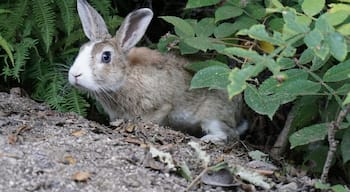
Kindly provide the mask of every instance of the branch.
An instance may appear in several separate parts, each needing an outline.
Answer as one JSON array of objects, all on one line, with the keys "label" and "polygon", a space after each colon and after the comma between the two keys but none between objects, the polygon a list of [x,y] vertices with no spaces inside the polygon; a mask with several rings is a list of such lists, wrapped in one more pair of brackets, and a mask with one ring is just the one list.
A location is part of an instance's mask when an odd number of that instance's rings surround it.
[{"label": "branch", "polygon": [[291,125],[293,121],[295,116],[293,112],[294,111],[290,111],[288,115],[287,119],[283,128],[283,129],[279,135],[271,151],[271,156],[275,158],[275,159],[279,159],[280,157],[285,151],[287,147],[288,143],[288,138],[290,131]]},{"label": "branch", "polygon": [[332,121],[328,126],[328,136],[329,148],[326,161],[324,165],[321,177],[321,181],[324,183],[326,183],[330,167],[331,167],[331,164],[334,157],[335,152],[337,148],[338,142],[339,141],[335,140],[335,136],[336,132],[340,129],[340,125],[344,120],[347,115],[350,111],[350,104],[348,104],[347,106],[340,111],[336,119],[336,121]]}]

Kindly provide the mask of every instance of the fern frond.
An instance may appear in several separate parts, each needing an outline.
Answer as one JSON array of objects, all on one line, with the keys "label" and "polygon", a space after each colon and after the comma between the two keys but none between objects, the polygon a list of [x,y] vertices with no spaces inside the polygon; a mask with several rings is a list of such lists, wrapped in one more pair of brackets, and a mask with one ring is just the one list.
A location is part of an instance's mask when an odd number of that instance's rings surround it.
[{"label": "fern frond", "polygon": [[[82,28],[78,29],[80,30],[76,30],[74,31],[68,36],[64,39],[64,50],[69,49],[67,48],[72,49],[73,44],[74,44],[84,39],[85,37],[84,33],[83,32]],[[79,47],[75,47],[75,48],[79,50]]]},{"label": "fern frond", "polygon": [[53,37],[56,29],[55,26],[55,17],[56,17],[51,1],[43,0],[33,0],[32,3],[33,12],[34,18],[38,27],[39,28],[41,37],[45,45],[45,48],[46,52],[49,52],[50,47],[52,43]]},{"label": "fern frond", "polygon": [[0,14],[9,13],[11,13],[11,11],[7,9],[0,9]]},{"label": "fern frond", "polygon": [[106,18],[108,15],[109,17],[111,5],[111,0],[92,0],[91,3],[96,10],[101,14],[103,18]]},{"label": "fern frond", "polygon": [[65,31],[67,35],[70,35],[74,27],[74,24],[76,16],[77,16],[75,12],[75,1],[69,0],[57,0],[57,4],[60,10],[60,14]]},{"label": "fern frond", "polygon": [[87,114],[87,110],[89,107],[90,106],[86,99],[80,94],[78,90],[74,89],[70,89],[68,93],[65,95],[64,96],[64,101],[65,99],[63,106],[65,110],[70,111],[76,112],[78,114],[82,116],[86,116]]},{"label": "fern frond", "polygon": [[39,55],[32,58],[31,63],[26,71],[27,71],[26,77],[34,84],[34,90],[32,96],[32,97],[37,100],[44,101],[45,99],[45,90],[47,86],[50,79],[50,72],[54,70],[53,66],[47,61],[42,59]]},{"label": "fern frond", "polygon": [[16,34],[20,27],[22,27],[25,19],[25,15],[27,14],[28,8],[28,0],[24,0],[22,1],[18,1],[12,11],[9,15],[9,16],[6,20],[2,21],[4,23],[2,23],[4,30],[4,35],[3,33],[4,38],[11,42],[15,40]]},{"label": "fern frond", "polygon": [[64,108],[61,106],[63,105],[65,100],[63,96],[62,97],[62,92],[66,81],[62,74],[56,71],[52,71],[49,75],[48,73],[49,81],[48,79],[49,82],[47,86],[44,95],[45,93],[45,102],[52,108],[60,111],[64,111]]},{"label": "fern frond", "polygon": [[1,33],[0,35],[0,45],[5,51],[8,57],[9,57],[12,64],[13,66],[14,64],[14,58],[12,53],[13,49],[11,45],[1,36]]},{"label": "fern frond", "polygon": [[15,45],[14,61],[14,65],[12,71],[12,77],[20,81],[20,72],[22,72],[24,67],[26,63],[29,58],[29,54],[30,50],[37,42],[37,40],[29,38],[25,38],[19,43]]}]

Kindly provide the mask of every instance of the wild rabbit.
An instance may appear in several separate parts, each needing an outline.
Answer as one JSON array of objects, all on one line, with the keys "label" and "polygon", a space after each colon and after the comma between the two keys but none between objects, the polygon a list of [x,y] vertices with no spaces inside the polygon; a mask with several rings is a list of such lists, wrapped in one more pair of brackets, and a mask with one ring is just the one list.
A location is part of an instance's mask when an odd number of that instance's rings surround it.
[{"label": "wild rabbit", "polygon": [[78,0],[77,3],[79,16],[83,26],[84,33],[90,41],[82,46],[76,59],[69,71],[69,82],[76,87],[86,90],[100,102],[112,121],[119,119],[134,119],[138,117],[145,121],[150,121],[171,127],[178,130],[191,133],[202,132],[207,134],[200,139],[208,141],[225,141],[238,136],[237,126],[240,121],[242,103],[241,96],[236,96],[230,102],[226,92],[222,90],[211,90],[203,89],[189,90],[192,74],[184,69],[184,65],[189,62],[185,59],[170,53],[165,54],[143,47],[138,48],[134,47],[143,36],[153,16],[153,12],[147,8],[139,9],[130,13],[126,18],[114,37],[110,35],[103,19],[96,10],[91,7],[86,0]]}]

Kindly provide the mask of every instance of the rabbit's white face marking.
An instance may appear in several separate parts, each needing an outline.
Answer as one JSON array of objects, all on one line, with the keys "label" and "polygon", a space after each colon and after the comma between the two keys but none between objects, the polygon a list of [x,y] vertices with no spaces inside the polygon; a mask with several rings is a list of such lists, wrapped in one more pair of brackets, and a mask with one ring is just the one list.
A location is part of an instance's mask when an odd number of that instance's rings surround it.
[{"label": "rabbit's white face marking", "polygon": [[95,83],[92,70],[90,66],[92,62],[92,51],[96,43],[88,43],[82,47],[77,57],[74,62],[69,71],[69,81],[72,85],[86,89],[92,91],[96,91],[100,88]]}]

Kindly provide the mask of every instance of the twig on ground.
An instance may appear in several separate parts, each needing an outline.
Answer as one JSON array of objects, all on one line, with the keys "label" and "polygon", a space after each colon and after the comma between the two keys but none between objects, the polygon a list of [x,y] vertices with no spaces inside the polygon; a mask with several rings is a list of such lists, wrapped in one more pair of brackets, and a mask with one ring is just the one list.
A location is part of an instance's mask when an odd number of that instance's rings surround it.
[{"label": "twig on ground", "polygon": [[207,172],[208,172],[209,168],[210,167],[207,167],[194,179],[193,180],[188,186],[185,191],[189,191],[198,181],[199,183],[199,181],[203,175]]},{"label": "twig on ground", "polygon": [[328,126],[328,136],[329,148],[327,156],[323,169],[321,177],[321,181],[324,183],[327,182],[328,175],[331,164],[334,157],[335,152],[337,148],[338,141],[335,140],[335,136],[336,132],[340,129],[341,124],[347,115],[350,111],[350,104],[348,104],[340,111],[337,117],[336,121],[332,121]]}]

